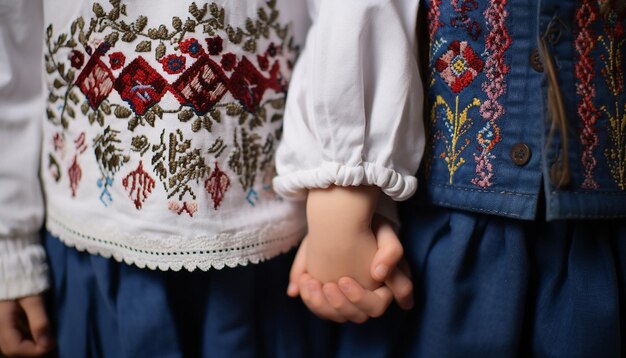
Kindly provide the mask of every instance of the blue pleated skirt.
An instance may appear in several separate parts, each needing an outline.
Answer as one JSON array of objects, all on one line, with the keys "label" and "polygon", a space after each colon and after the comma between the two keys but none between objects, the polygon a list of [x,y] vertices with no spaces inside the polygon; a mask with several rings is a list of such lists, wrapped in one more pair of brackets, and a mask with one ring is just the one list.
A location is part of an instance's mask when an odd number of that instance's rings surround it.
[{"label": "blue pleated skirt", "polygon": [[416,307],[399,320],[401,342],[387,356],[432,357],[617,357],[626,355],[626,219],[587,221],[568,220],[549,222],[544,220],[524,221],[425,205],[423,199],[416,198],[402,208],[404,228],[403,237],[406,253],[414,276]]},{"label": "blue pleated skirt", "polygon": [[143,269],[68,248],[56,238],[48,234],[45,239],[52,275],[52,287],[50,297],[50,309],[57,339],[59,357],[309,357],[331,357],[333,326],[316,318],[306,310],[301,301],[288,298],[285,292],[293,253],[281,256],[264,263],[231,269],[189,272],[165,272]]}]

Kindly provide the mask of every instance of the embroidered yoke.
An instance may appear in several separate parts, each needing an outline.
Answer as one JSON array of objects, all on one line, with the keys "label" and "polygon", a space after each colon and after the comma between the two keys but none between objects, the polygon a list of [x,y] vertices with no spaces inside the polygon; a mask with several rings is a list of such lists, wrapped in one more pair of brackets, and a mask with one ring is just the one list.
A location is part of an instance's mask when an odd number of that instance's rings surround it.
[{"label": "embroidered yoke", "polygon": [[[155,0],[44,0],[44,21],[18,13],[19,3],[0,2],[0,15],[4,21],[0,54],[10,61],[0,63],[0,101],[3,111],[0,147],[12,155],[0,157],[0,300],[40,292],[47,286],[45,256],[37,236],[44,211],[37,181],[36,143],[43,142],[40,173],[44,184],[47,229],[69,246],[150,269],[187,270],[229,267],[266,260],[296,245],[304,234],[305,220],[303,201],[306,189],[334,185],[378,185],[386,194],[378,212],[392,217],[390,198],[405,199],[416,190],[416,172],[424,142],[421,126],[421,87],[417,69],[415,31],[418,0],[237,0],[206,2]],[[283,136],[282,121],[286,110],[285,145],[276,156],[281,173],[273,187],[275,153]],[[298,62],[288,106],[285,99],[294,64],[308,32],[306,48]],[[4,78],[14,78],[28,90],[17,90]],[[34,75],[43,67],[44,92]],[[29,34],[29,48],[18,45]],[[299,121],[304,118],[317,121],[312,125]],[[296,201],[283,200],[275,191]]]},{"label": "embroidered yoke", "polygon": [[623,1],[603,0],[455,0],[449,1],[429,0],[425,2],[428,28],[424,37],[429,50],[428,110],[429,142],[423,168],[428,181],[428,200],[438,205],[522,219],[534,219],[541,190],[546,192],[547,218],[610,218],[626,216],[626,94],[624,89],[626,45],[624,35],[626,21]]}]

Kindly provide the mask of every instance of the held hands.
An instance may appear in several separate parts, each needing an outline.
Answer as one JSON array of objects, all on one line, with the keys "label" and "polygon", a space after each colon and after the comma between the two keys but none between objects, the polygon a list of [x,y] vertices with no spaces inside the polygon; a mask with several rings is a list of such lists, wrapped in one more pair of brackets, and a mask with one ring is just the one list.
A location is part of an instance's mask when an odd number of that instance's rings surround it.
[{"label": "held hands", "polygon": [[44,307],[43,299],[41,295],[36,295],[14,300],[0,301],[0,356],[15,357],[35,357],[42,356],[50,351],[54,346],[50,333],[49,322]]},{"label": "held hands", "polygon": [[339,322],[351,321],[357,323],[365,322],[369,317],[377,317],[383,314],[391,302],[394,296],[401,308],[408,309],[412,307],[412,285],[407,272],[398,268],[398,264],[403,254],[402,247],[390,223],[381,217],[376,216],[372,222],[372,216],[379,193],[376,187],[359,187],[345,188],[333,187],[328,189],[310,191],[307,205],[307,214],[309,231],[296,256],[291,272],[288,294],[293,297],[300,295],[306,305],[320,317]]}]

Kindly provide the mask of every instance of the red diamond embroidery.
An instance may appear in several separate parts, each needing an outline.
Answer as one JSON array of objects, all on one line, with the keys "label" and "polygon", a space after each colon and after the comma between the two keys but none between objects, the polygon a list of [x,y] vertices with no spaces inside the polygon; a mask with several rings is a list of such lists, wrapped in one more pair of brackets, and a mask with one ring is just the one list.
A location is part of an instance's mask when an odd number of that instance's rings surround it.
[{"label": "red diamond embroidery", "polygon": [[171,85],[176,91],[176,95],[183,105],[190,106],[200,115],[204,114],[210,110],[227,92],[227,88],[226,84],[228,80],[219,65],[206,56],[200,56],[198,60]]},{"label": "red diamond embroidery", "polygon": [[478,57],[467,42],[463,41],[455,41],[450,44],[448,51],[441,56],[435,63],[435,68],[441,77],[451,88],[455,93],[459,93],[471,83],[482,70],[484,65],[484,61]]},{"label": "red diamond embroidery", "polygon": [[229,90],[233,95],[242,105],[247,111],[252,113],[256,112],[262,99],[263,95],[267,89],[273,89],[276,91],[281,91],[282,87],[278,78],[279,74],[279,64],[275,63],[271,71],[271,78],[265,78],[248,59],[244,57],[239,63],[235,69],[229,83]]},{"label": "red diamond embroidery", "polygon": [[83,70],[78,77],[76,81],[81,91],[86,97],[91,108],[95,110],[110,93],[112,91],[114,78],[109,68],[100,60],[100,56],[92,56]]},{"label": "red diamond embroidery", "polygon": [[150,107],[159,102],[166,91],[168,84],[166,80],[141,57],[138,57],[130,63],[120,74],[114,85],[123,100],[130,104],[133,111],[139,115],[143,115]]}]

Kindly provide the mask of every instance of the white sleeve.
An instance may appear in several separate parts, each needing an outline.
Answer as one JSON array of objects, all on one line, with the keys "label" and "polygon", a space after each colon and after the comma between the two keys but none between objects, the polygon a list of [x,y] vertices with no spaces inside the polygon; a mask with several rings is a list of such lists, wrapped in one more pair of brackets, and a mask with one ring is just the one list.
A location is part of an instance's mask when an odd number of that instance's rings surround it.
[{"label": "white sleeve", "polygon": [[282,142],[277,153],[277,176],[274,180],[274,189],[285,198],[303,201],[309,188],[325,188],[331,185],[344,186],[375,185],[394,200],[405,200],[415,192],[417,185],[415,175],[422,155],[425,142],[422,117],[422,102],[423,92],[417,62],[416,28],[418,0],[319,0],[315,2],[314,22],[309,32],[305,48],[295,68],[287,101]]},{"label": "white sleeve", "polygon": [[43,97],[42,57],[43,29],[42,4],[40,0],[19,1],[11,0],[0,0],[0,268],[0,300],[16,298],[39,293],[48,287],[48,270],[44,252],[39,236],[44,214],[42,193],[38,177],[42,120],[44,106]]}]

